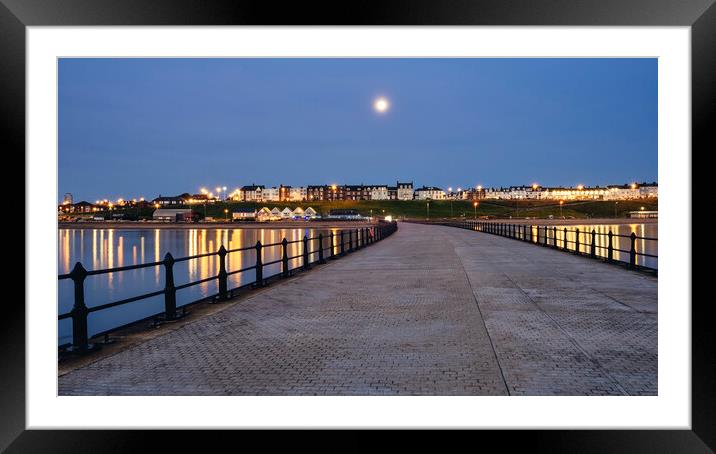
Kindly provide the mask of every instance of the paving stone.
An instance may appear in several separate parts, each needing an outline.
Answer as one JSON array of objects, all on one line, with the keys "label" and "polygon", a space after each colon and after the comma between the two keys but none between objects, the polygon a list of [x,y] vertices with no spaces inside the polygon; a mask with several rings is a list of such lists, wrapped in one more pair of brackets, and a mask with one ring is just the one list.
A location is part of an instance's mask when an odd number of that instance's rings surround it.
[{"label": "paving stone", "polygon": [[59,378],[59,395],[623,395],[657,395],[657,278],[519,241],[455,228],[401,223],[398,232],[385,240],[312,271],[275,285],[225,310],[65,374]]}]

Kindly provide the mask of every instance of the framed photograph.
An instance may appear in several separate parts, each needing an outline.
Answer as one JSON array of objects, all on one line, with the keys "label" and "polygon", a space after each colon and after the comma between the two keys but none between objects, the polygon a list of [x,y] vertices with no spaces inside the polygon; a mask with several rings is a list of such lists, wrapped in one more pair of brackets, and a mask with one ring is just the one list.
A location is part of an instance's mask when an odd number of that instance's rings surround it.
[{"label": "framed photograph", "polygon": [[713,338],[705,306],[692,303],[692,149],[708,147],[713,112],[716,8],[711,1],[537,3],[462,1],[447,5],[430,2],[380,2],[351,17],[320,4],[273,8],[257,2],[158,2],[139,8],[117,2],[0,1],[2,104],[8,155],[25,156],[25,306],[10,305],[4,328],[3,446],[10,452],[87,449],[123,451],[142,440],[138,429],[336,428],[480,429],[498,441],[508,428],[548,450],[711,452],[715,449]]}]

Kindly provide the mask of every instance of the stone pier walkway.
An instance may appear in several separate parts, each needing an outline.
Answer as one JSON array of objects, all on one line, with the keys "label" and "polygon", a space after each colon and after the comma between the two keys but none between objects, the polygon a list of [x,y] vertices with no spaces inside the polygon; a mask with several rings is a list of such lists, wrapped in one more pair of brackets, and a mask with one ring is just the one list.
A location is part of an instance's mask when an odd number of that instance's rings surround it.
[{"label": "stone pier walkway", "polygon": [[657,395],[657,278],[636,272],[513,240],[454,228],[401,223],[398,232],[381,242],[339,260],[271,287],[222,311],[61,376],[59,380],[59,395]]}]

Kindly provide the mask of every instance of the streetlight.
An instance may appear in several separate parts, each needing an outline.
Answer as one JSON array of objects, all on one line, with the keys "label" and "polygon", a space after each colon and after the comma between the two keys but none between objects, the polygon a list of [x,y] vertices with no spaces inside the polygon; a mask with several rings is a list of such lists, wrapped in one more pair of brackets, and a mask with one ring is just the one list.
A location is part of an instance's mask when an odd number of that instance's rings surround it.
[{"label": "streetlight", "polygon": [[560,218],[564,217],[563,216],[562,211],[562,206],[564,202],[565,201],[561,200],[559,201],[560,209]]},{"label": "streetlight", "polygon": [[478,204],[478,203],[476,200],[473,204],[474,210],[474,218],[476,221],[476,211]]},{"label": "streetlight", "polygon": [[427,219],[429,219],[429,200],[427,203]]},{"label": "streetlight", "polygon": [[225,220],[228,221],[228,209],[224,209],[225,216]]},{"label": "streetlight", "polygon": [[614,213],[614,217],[617,218],[617,207],[619,202],[617,200],[615,203]]}]

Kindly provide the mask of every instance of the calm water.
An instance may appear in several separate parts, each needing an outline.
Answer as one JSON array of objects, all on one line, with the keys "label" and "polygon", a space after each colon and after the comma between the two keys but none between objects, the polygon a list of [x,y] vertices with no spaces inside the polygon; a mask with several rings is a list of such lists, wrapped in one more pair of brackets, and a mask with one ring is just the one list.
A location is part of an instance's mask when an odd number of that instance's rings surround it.
[{"label": "calm water", "polygon": [[[563,247],[564,227],[568,230],[567,236],[568,248],[573,249],[575,245],[576,235],[576,228],[580,231],[579,239],[581,252],[586,253],[590,252],[592,230],[596,231],[596,254],[603,257],[607,256],[608,237],[606,235],[610,230],[614,234],[629,236],[633,232],[637,237],[658,239],[658,223],[643,224],[635,223],[633,224],[578,225],[548,226],[548,245],[553,245],[553,227],[557,227],[557,246]],[[630,238],[614,236],[612,242],[614,250],[614,259],[629,262]],[[658,241],[652,241],[644,239],[637,239],[635,245],[637,253],[644,253],[658,256]],[[637,255],[636,260],[637,265],[658,269],[658,259],[644,256]],[[540,228],[539,235],[540,244],[544,242],[544,229]],[[533,241],[536,241],[536,227],[533,227]],[[628,252],[618,252],[618,248]]]},{"label": "calm water", "polygon": [[[324,234],[324,248],[329,246],[328,234],[332,231],[337,234],[339,230],[297,229],[58,229],[58,274],[69,273],[78,260],[89,271],[159,261],[169,252],[176,258],[217,251],[222,244],[229,250],[254,245],[259,240],[264,244],[278,243],[285,237],[288,241],[301,240],[306,234],[309,238]],[[90,307],[164,289],[164,266],[157,266],[141,269],[90,276],[85,280],[85,303]],[[89,334],[91,335],[164,311],[164,297],[161,295],[89,314],[88,319]],[[175,286],[217,275],[219,268],[218,256],[212,256],[174,264]],[[177,291],[177,307],[218,292],[216,280]],[[227,272],[255,265],[256,255],[254,250],[227,254]],[[68,279],[58,282],[59,314],[69,312],[73,304],[73,282]],[[255,281],[255,270],[229,275],[229,289]],[[71,319],[59,321],[59,345],[71,341]],[[281,258],[281,247],[263,248],[262,260],[266,263]],[[264,278],[280,272],[281,263],[264,266]],[[288,246],[288,257],[302,254],[302,245],[297,243]],[[290,268],[301,266],[301,258],[289,260]],[[309,252],[317,249],[317,241],[309,241]],[[316,253],[310,259],[317,260]]]}]

